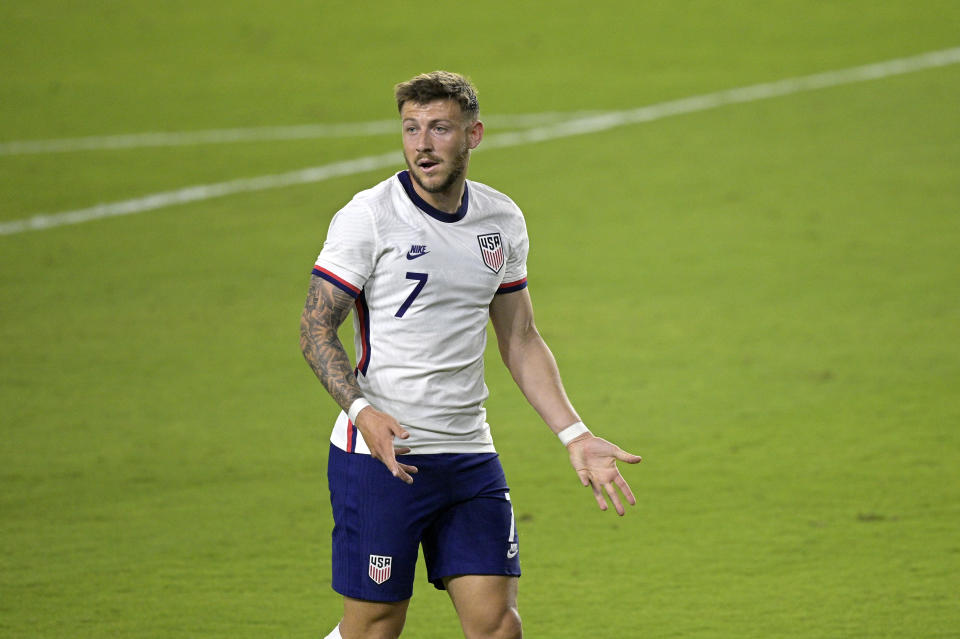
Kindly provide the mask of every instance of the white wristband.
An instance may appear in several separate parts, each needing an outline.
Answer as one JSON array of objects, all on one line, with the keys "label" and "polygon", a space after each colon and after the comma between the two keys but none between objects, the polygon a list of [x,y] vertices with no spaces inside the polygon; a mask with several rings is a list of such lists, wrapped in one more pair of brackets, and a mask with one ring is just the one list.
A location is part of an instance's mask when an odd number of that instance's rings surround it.
[{"label": "white wristband", "polygon": [[557,433],[557,435],[564,446],[566,446],[574,439],[582,434],[590,432],[583,422],[577,422],[565,428]]},{"label": "white wristband", "polygon": [[347,413],[349,419],[352,423],[356,423],[357,416],[362,410],[371,405],[365,398],[361,397],[352,402]]}]

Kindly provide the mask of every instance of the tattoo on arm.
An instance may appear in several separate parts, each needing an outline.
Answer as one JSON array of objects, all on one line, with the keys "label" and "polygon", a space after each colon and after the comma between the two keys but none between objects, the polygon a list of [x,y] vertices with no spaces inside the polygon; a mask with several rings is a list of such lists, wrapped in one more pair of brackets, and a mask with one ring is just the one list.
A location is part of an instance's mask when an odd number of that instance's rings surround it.
[{"label": "tattoo on arm", "polygon": [[362,395],[347,354],[336,331],[346,318],[353,304],[353,298],[320,278],[313,275],[300,323],[300,347],[305,359],[328,392],[343,409],[347,410],[353,401]]}]

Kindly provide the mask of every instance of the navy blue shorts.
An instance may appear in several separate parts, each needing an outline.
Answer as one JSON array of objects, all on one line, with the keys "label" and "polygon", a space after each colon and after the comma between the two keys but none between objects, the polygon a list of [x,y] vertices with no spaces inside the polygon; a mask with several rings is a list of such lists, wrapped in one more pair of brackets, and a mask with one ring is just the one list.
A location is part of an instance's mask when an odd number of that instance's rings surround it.
[{"label": "navy blue shorts", "polygon": [[388,602],[411,598],[419,545],[423,547],[429,582],[443,590],[443,578],[461,575],[520,575],[518,540],[509,491],[499,459],[496,453],[407,455],[398,459],[419,469],[411,486],[393,477],[382,463],[369,455],[348,453],[331,444],[328,467],[328,476],[334,520],[332,548],[333,588],[340,594],[357,599]]}]

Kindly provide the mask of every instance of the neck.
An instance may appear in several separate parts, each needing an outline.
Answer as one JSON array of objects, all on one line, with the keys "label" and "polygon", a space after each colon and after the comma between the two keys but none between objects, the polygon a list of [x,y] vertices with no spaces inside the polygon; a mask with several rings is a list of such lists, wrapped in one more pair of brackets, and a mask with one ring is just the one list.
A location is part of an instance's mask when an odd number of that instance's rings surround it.
[{"label": "neck", "polygon": [[413,188],[421,198],[433,207],[441,211],[453,214],[459,210],[463,198],[465,179],[461,178],[445,191],[435,193],[424,190],[416,180],[411,180]]}]

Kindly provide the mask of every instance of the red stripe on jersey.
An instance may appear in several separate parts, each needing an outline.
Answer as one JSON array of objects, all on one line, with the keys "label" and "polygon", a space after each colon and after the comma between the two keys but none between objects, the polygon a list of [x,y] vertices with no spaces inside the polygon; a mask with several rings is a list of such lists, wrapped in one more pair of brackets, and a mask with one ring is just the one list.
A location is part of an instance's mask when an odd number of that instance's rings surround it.
[{"label": "red stripe on jersey", "polygon": [[370,327],[369,310],[366,303],[365,296],[362,292],[355,301],[355,311],[359,326],[360,335],[361,351],[356,368],[355,374],[367,374],[370,358]]},{"label": "red stripe on jersey", "polygon": [[511,282],[501,284],[497,291],[497,294],[513,292],[521,290],[527,287],[527,278],[525,277],[521,279]]},{"label": "red stripe on jersey", "polygon": [[355,298],[360,294],[361,290],[328,270],[316,265],[313,268],[313,274],[319,276],[340,288]]}]

